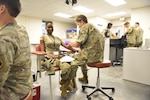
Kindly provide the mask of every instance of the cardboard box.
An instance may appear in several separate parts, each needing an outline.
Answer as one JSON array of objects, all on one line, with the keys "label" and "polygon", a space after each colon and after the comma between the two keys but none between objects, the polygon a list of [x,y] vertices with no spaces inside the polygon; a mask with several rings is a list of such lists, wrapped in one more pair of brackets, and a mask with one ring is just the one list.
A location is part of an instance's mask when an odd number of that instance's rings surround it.
[{"label": "cardboard box", "polygon": [[41,84],[37,82],[34,82],[33,85],[33,91],[32,92],[33,100],[40,100],[40,86]]}]

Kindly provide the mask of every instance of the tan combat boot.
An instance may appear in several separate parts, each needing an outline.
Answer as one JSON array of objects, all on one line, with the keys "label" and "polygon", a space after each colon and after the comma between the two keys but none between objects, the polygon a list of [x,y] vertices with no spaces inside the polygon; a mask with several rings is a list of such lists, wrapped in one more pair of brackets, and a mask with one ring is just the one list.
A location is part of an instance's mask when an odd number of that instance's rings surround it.
[{"label": "tan combat boot", "polygon": [[65,85],[61,85],[60,90],[62,91],[61,94],[62,97],[67,98],[67,88],[66,90]]},{"label": "tan combat boot", "polygon": [[[70,84],[67,89],[68,91],[72,91],[73,89],[73,88]],[[60,90],[62,90],[62,87],[60,87]]]},{"label": "tan combat boot", "polygon": [[80,78],[78,78],[79,81],[85,84],[88,84],[88,77],[86,76],[87,77],[84,76]]},{"label": "tan combat boot", "polygon": [[67,90],[69,86],[70,80],[66,80],[64,83],[64,84],[61,85],[60,90],[62,91],[61,94],[62,97],[67,98]]},{"label": "tan combat boot", "polygon": [[[68,89],[68,91],[72,91],[73,89],[72,81],[71,79],[69,84],[68,85],[67,91]],[[64,83],[63,84],[61,80],[60,85],[63,85]],[[60,90],[62,90],[62,87],[60,87]]]},{"label": "tan combat boot", "polygon": [[84,77],[78,78],[79,81],[85,84],[88,84],[88,79],[87,72],[87,68],[83,67],[81,67],[82,72],[83,76]]}]

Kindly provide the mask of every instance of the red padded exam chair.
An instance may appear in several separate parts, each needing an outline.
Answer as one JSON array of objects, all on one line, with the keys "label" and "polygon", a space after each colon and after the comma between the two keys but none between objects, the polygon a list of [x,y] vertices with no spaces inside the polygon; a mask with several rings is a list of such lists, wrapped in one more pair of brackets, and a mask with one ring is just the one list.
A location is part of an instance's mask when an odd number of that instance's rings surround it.
[{"label": "red padded exam chair", "polygon": [[[47,54],[45,53],[47,52],[41,51],[41,47],[39,43],[38,45],[35,46],[36,50],[37,51],[32,51],[31,53],[35,55],[37,55],[37,74],[39,74],[39,77],[41,77],[41,71],[42,73],[41,64],[41,57]],[[36,76],[36,81],[37,79],[37,75]]]}]

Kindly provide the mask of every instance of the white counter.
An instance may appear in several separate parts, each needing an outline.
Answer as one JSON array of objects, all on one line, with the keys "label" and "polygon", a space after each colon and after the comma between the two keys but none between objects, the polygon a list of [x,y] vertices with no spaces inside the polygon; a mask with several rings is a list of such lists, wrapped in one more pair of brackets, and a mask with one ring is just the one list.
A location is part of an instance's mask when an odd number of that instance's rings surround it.
[{"label": "white counter", "polygon": [[140,83],[148,85],[150,85],[150,49],[134,48],[125,48],[123,52],[123,79],[124,79]]}]

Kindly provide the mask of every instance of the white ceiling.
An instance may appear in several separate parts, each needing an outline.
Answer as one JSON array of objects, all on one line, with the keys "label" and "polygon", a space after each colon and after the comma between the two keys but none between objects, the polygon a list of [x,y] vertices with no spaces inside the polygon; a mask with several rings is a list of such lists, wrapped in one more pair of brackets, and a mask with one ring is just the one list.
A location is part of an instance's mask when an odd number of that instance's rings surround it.
[{"label": "white ceiling", "polygon": [[[76,4],[72,6],[72,4],[67,5],[65,2],[67,1],[65,0],[20,0],[22,5],[22,10],[21,15],[23,15],[40,18],[44,20],[60,21],[68,23],[73,23],[74,21],[74,19],[72,18],[66,18],[68,19],[58,17],[53,15],[55,13],[59,12],[67,14],[74,16],[81,14],[83,14],[87,16],[88,17],[92,17],[97,16],[102,17],[108,19],[113,19],[120,18],[120,16],[108,18],[104,15],[111,13],[113,13],[121,11],[125,11],[127,14],[123,16],[128,17],[130,17],[131,13],[131,9],[147,6],[149,6],[150,4],[150,0],[124,0],[128,3],[127,4],[120,6],[116,7],[112,6],[103,0],[77,0],[77,4]],[[94,10],[94,12],[88,14],[79,12],[71,9],[73,8],[71,7],[79,6],[77,5],[81,5],[90,9]]]}]

